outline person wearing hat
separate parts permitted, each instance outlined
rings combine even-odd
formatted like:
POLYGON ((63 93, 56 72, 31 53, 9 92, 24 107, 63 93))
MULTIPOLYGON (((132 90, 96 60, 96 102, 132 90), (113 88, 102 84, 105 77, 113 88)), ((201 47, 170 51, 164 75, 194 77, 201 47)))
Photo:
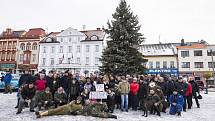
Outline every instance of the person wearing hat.
POLYGON ((41 106, 42 108, 44 105, 45 109, 46 109, 50 108, 53 104, 54 102, 53 101, 53 97, 51 91, 50 93, 50 89, 48 86, 45 90, 45 91, 42 92, 40 96, 38 96, 38 110, 41 110, 41 106))
POLYGON ((169 100, 170 104, 170 112, 168 112, 172 115, 178 114, 178 116, 181 116, 181 114, 183 107, 184 103, 184 99, 182 95, 178 93, 178 90, 176 89, 175 88, 172 95, 171 95, 169 100))
POLYGON ((59 115, 69 115, 76 114, 80 112, 82 112, 83 108, 82 104, 81 103, 82 98, 80 97, 78 97, 75 101, 71 101, 71 102, 65 105, 59 106, 58 108, 52 109, 47 110, 49 111, 40 112, 36 112, 35 114, 37 118, 39 118, 48 116, 59 115))
POLYGON ((22 87, 21 88, 21 93, 19 101, 18 110, 16 114, 20 114, 24 106, 25 102, 29 102, 30 104, 30 112, 34 112, 35 100, 36 89, 33 82, 28 83, 30 84, 25 85, 22 87))

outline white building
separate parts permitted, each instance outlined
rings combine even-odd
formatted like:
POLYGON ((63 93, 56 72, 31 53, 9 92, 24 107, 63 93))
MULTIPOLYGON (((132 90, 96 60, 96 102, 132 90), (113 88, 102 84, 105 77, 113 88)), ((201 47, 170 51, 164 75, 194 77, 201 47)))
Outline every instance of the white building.
POLYGON ((69 70, 73 72, 78 73, 84 74, 86 72, 90 73, 94 73, 99 70, 99 66, 101 66, 101 61, 100 63, 99 58, 101 58, 103 47, 103 43, 105 35, 104 31, 97 28, 97 30, 78 31, 70 27, 70 28, 67 29, 61 32, 56 34, 56 33, 48 35, 45 39, 40 42, 40 50, 39 65, 38 70, 45 69, 46 71, 53 70, 62 71, 69 70))
MULTIPOLYGON (((212 67, 215 66, 215 63, 212 64, 212 59, 210 51, 211 49, 215 50, 215 46, 213 45, 208 45, 204 43, 199 43, 197 44, 181 46, 177 46, 178 52, 178 56, 179 70, 181 75, 191 75, 195 76, 197 80, 204 80, 203 76, 204 76, 205 73, 211 72, 213 71, 212 67)), ((215 56, 215 53, 212 54, 215 56)), ((214 58, 215 60, 215 57, 214 58)))
POLYGON ((147 73, 152 74, 169 74, 176 75, 178 74, 177 57, 177 52, 176 45, 180 45, 180 43, 177 44, 173 43, 175 44, 169 43, 165 43, 167 44, 145 44, 141 46, 139 50, 144 56, 144 58, 148 60, 148 61, 145 65, 148 70, 147 69, 147 73))

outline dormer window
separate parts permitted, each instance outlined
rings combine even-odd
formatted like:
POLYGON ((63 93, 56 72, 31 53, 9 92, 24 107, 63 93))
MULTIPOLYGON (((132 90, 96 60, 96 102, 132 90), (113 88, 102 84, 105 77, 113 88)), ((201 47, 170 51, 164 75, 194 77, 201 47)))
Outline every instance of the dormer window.
POLYGON ((94 35, 90 37, 90 40, 98 40, 98 36, 94 35))
POLYGON ((47 38, 46 42, 52 42, 51 38, 47 38))

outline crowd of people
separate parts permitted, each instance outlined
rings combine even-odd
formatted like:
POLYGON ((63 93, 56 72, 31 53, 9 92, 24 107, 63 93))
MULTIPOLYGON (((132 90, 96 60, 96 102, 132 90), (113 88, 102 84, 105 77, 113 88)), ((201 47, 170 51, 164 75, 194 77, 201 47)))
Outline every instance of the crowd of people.
POLYGON ((32 75, 26 70, 20 78, 19 83, 19 88, 17 96, 17 106, 14 108, 18 108, 17 114, 20 114, 23 108, 29 106, 31 112, 35 112, 38 118, 45 116, 56 115, 79 115, 92 116, 104 118, 117 118, 117 116, 112 114, 115 109, 119 109, 124 112, 128 112, 130 108, 135 111, 138 110, 143 110, 143 116, 148 116, 148 112, 152 115, 156 115, 161 116, 161 112, 166 113, 167 108, 170 108, 168 114, 181 116, 181 112, 184 111, 185 112, 193 107, 193 97, 195 100, 197 108, 201 108, 198 99, 201 97, 198 85, 192 76, 187 79, 187 80, 182 77, 178 77, 165 75, 162 76, 158 75, 128 75, 124 76, 106 75, 99 74, 101 75, 92 74, 88 77, 81 76, 77 74, 73 74, 66 70, 64 73, 57 73, 51 70, 46 76, 45 71, 40 71, 37 75, 32 75), (102 100, 96 99, 89 99, 90 92, 96 90, 95 85, 98 84, 103 84, 104 88, 107 93, 107 98, 102 100))

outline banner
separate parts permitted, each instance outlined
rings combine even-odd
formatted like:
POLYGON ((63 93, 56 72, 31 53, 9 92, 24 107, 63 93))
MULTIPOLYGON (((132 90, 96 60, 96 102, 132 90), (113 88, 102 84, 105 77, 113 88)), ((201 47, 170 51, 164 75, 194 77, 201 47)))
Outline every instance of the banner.
POLYGON ((101 92, 101 91, 105 91, 104 86, 104 84, 97 84, 95 85, 96 91, 101 92))
POLYGON ((107 99, 107 92, 90 92, 89 97, 89 99, 107 99))

